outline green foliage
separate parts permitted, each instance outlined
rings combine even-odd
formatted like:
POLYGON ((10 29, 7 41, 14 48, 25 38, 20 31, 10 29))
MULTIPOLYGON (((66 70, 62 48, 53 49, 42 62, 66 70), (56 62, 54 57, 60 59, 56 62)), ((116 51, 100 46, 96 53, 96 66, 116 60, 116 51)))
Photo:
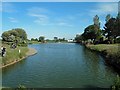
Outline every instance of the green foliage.
POLYGON ((39 38, 39 42, 40 42, 44 43, 45 41, 45 37, 44 36, 40 36, 39 38))
POLYGON ((20 43, 26 40, 27 40, 27 35, 24 29, 18 28, 14 29, 13 29, 2 33, 2 37, 1 35, 3 41, 9 42, 13 42, 16 41, 20 43))
POLYGON ((89 26, 85 28, 84 33, 83 33, 79 36, 76 35, 75 39, 77 43, 78 42, 82 42, 82 40, 84 44, 84 42, 88 42, 89 39, 90 41, 91 39, 92 43, 97 44, 97 43, 101 44, 112 43, 120 43, 120 39, 118 38, 120 35, 120 30, 119 32, 120 28, 120 13, 117 14, 119 15, 115 18, 111 18, 111 15, 109 14, 107 15, 105 21, 106 19, 106 23, 104 29, 105 30, 101 30, 100 28, 100 24, 98 15, 96 15, 93 19, 94 23, 93 25, 89 25, 89 26))
POLYGON ((112 90, 120 90, 120 78, 118 74, 113 85, 112 86, 112 90))
POLYGON ((115 40, 117 36, 120 36, 120 30, 119 32, 120 28, 120 19, 118 18, 111 18, 111 20, 110 18, 108 22, 106 22, 104 29, 105 29, 104 32, 105 33, 107 38, 109 39, 107 40, 113 40, 114 39, 115 40))
POLYGON ((84 40, 82 35, 76 35, 75 40, 77 43, 81 43, 82 41, 83 40, 84 40))
POLYGON ((111 16, 109 13, 106 17, 105 21, 108 22, 110 20, 111 16))
POLYGON ((35 38, 31 38, 31 41, 39 41, 37 38, 33 39, 35 38))
POLYGON ((94 24, 95 25, 100 28, 100 24, 98 15, 97 15, 93 18, 94 24))
POLYGON ((91 39, 91 40, 95 39, 93 40, 98 39, 101 37, 101 31, 98 26, 94 25, 89 25, 86 29, 85 27, 84 33, 82 35, 85 40, 91 39))
POLYGON ((118 19, 120 19, 120 11, 117 16, 118 19))

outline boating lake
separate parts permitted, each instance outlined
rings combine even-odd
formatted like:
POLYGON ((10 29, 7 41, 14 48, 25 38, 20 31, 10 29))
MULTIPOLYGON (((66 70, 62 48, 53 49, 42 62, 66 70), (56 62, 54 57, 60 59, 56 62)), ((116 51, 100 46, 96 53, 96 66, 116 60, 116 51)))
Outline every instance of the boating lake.
POLYGON ((109 67, 105 64, 103 58, 98 54, 94 52, 92 52, 79 44, 71 43, 47 43, 45 44, 37 44, 29 45, 29 47, 35 48, 38 52, 38 53, 23 60, 11 66, 7 67, 2 70, 2 81, 3 87, 17 87, 20 85, 24 85, 25 87, 32 88, 42 88, 46 87, 51 88, 90 88, 90 87, 94 88, 98 87, 99 88, 107 88, 111 86, 109 85, 112 85, 116 76, 116 72, 115 72, 109 67))

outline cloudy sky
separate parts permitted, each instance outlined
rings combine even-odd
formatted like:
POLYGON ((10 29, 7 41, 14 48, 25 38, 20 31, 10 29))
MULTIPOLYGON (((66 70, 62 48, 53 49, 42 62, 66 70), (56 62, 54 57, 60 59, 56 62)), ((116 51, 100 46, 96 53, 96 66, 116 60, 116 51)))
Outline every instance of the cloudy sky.
POLYGON ((96 14, 99 16, 101 24, 101 28, 103 28, 105 22, 105 18, 107 14, 111 14, 111 16, 116 17, 118 9, 118 5, 117 2, 3 2, 2 5, 2 11, 0 8, 0 12, 2 12, 2 30, 4 31, 9 30, 13 28, 22 28, 26 30, 29 39, 32 38, 37 38, 40 36, 44 35, 46 38, 53 39, 54 36, 57 36, 61 38, 65 37, 66 39, 74 38, 76 34, 81 33, 83 33, 85 27, 86 27, 89 25, 93 24, 93 18, 96 14))

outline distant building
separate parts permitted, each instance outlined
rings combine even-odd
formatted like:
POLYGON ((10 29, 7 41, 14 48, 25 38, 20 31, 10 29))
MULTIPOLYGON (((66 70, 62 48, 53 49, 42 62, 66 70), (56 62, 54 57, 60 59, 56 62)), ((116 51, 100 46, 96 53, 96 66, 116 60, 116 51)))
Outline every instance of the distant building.
POLYGON ((74 42, 74 40, 73 39, 69 39, 66 41, 70 42, 74 42))

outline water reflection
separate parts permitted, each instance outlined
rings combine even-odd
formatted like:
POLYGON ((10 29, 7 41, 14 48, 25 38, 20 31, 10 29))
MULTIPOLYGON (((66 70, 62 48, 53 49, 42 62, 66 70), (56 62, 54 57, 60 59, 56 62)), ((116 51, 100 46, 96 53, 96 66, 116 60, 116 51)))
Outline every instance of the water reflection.
POLYGON ((25 65, 26 61, 25 59, 12 65, 4 68, 2 69, 2 73, 4 73, 4 75, 10 74, 8 73, 14 70, 18 70, 25 65))
POLYGON ((39 53, 22 61, 8 68, 3 69, 3 85, 6 86, 16 87, 17 86, 20 84, 22 84, 28 87, 76 87, 74 88, 80 87, 82 88, 90 86, 93 87, 109 87, 113 82, 113 80, 115 75, 110 69, 105 66, 103 58, 96 53, 94 53, 90 51, 84 47, 78 44, 73 44, 75 43, 69 44, 57 44, 51 43, 53 44, 41 44, 31 45, 28 47, 32 47, 37 49, 39 53))

